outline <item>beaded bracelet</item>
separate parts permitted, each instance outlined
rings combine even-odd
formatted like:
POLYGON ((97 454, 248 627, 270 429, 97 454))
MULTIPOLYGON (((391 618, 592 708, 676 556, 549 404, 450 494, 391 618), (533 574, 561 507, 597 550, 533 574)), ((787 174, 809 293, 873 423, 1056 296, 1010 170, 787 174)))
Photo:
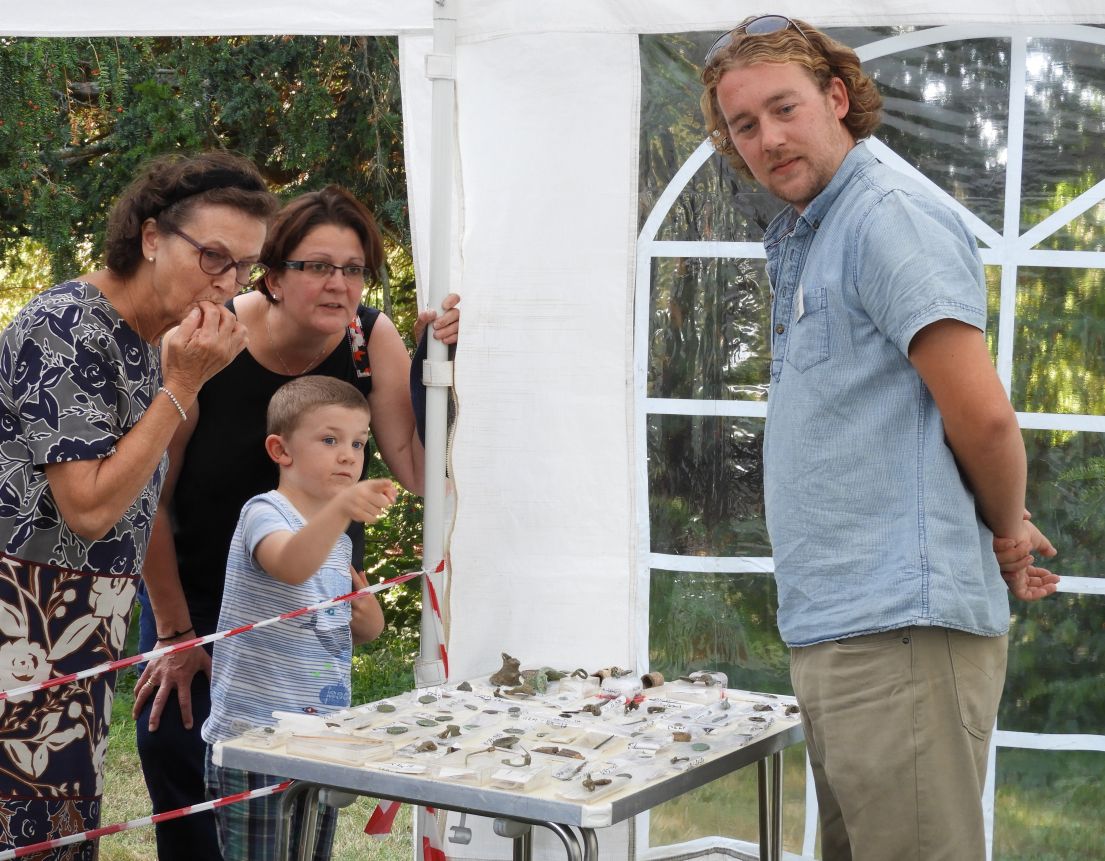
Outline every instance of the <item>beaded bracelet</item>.
POLYGON ((159 392, 163 393, 168 397, 179 413, 182 421, 187 421, 187 414, 174 394, 166 387, 162 385, 158 389, 159 392))

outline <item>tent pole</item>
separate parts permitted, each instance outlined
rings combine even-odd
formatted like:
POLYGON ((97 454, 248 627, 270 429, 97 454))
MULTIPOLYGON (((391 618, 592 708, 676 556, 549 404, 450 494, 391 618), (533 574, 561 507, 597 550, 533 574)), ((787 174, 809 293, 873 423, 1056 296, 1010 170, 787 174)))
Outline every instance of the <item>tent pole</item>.
MULTIPOLYGON (((448 676, 444 648, 443 618, 434 609, 435 605, 444 612, 444 574, 439 572, 445 556, 446 462, 448 392, 452 384, 452 364, 448 360, 448 347, 430 336, 422 377, 427 386, 425 453, 423 551, 423 605, 421 623, 420 653, 415 665, 416 684, 420 686, 443 684, 448 676), (432 589, 438 600, 433 602, 432 589)), ((456 0, 434 0, 433 51, 426 59, 426 73, 432 82, 431 102, 430 241, 428 304, 440 314, 442 302, 449 291, 451 260, 451 212, 453 204, 453 155, 455 96, 454 76, 456 20, 456 0)))

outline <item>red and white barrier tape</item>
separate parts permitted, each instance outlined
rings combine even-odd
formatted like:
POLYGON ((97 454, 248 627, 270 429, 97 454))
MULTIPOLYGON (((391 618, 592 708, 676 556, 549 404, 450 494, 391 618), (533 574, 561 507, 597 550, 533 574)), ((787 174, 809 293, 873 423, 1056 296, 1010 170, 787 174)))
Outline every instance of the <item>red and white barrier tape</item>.
MULTIPOLYGON (((447 823, 446 813, 427 806, 417 808, 417 834, 422 838, 418 846, 418 861, 449 861, 445 848, 444 836, 447 823)), ((445 680, 449 678, 449 664, 442 609, 435 584, 436 576, 426 576, 425 581, 430 602, 430 611, 432 615, 433 630, 445 680)), ((434 575, 440 575, 445 569, 445 563, 443 559, 435 570, 434 575)))
POLYGON ((58 848, 75 843, 96 839, 108 835, 135 829, 197 813, 203 812, 236 803, 279 793, 288 788, 294 781, 289 780, 263 788, 238 793, 210 801, 111 825, 0 852, 0 861, 5 861, 58 848))
MULTIPOLYGON (((183 651, 334 606, 370 594, 374 594, 423 574, 418 571, 398 576, 374 585, 264 620, 189 640, 136 655, 108 662, 74 673, 68 674, 33 684, 0 692, 0 700, 73 682, 123 668, 167 654, 183 651)), ((284 791, 293 782, 289 780, 279 784, 136 819, 18 848, 0 851, 0 861, 17 858, 104 836, 153 824, 284 791)))
MULTIPOLYGON (((432 609, 435 633, 437 637, 437 645, 446 680, 449 674, 448 654, 444 642, 445 638, 443 618, 439 601, 435 587, 433 577, 427 577, 426 581, 432 609)), ((434 573, 441 573, 444 569, 444 561, 442 561, 434 573)))
POLYGON ((379 592, 398 584, 422 575, 423 572, 411 572, 368 587, 271 618, 224 631, 192 639, 136 655, 104 663, 78 672, 56 677, 37 683, 0 692, 0 700, 73 682, 123 668, 167 654, 183 651, 300 616, 310 612, 319 611, 362 596, 379 592))

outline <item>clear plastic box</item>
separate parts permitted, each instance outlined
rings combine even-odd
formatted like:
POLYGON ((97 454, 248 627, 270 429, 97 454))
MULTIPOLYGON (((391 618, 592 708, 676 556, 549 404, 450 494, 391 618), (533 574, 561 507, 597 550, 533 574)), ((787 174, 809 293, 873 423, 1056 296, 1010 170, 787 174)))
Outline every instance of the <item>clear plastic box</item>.
POLYGON ((533 765, 522 767, 514 767, 501 764, 490 772, 487 784, 491 787, 521 792, 531 792, 545 785, 549 778, 548 768, 543 765, 533 765))
POLYGON ((373 738, 342 736, 337 734, 324 736, 291 736, 286 743, 286 749, 289 754, 349 765, 361 765, 394 756, 394 746, 391 742, 373 738))

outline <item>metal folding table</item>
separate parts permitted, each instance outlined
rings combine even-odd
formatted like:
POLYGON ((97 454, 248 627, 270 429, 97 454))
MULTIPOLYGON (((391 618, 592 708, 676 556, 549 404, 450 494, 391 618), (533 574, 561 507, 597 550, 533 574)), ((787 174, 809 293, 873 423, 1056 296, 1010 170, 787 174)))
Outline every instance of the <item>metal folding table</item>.
MULTIPOLYGON (((301 798, 313 803, 321 790, 328 789, 505 820, 501 835, 514 837, 514 857, 521 860, 530 857, 529 829, 509 833, 508 821, 537 825, 553 831, 563 844, 569 861, 593 861, 597 856, 596 828, 607 827, 754 763, 758 766, 759 858, 775 861, 782 858, 782 754, 786 747, 803 741, 802 729, 797 715, 779 715, 761 732, 741 746, 706 754, 684 769, 647 782, 632 783, 608 799, 590 803, 560 798, 547 792, 540 795, 490 787, 463 784, 423 774, 404 774, 376 768, 316 760, 287 753, 282 746, 260 750, 236 739, 219 744, 217 754, 223 766, 289 778, 298 781, 284 793, 285 813, 301 798)), ((313 833, 313 822, 304 822, 304 834, 313 833)), ((741 696, 746 692, 730 691, 730 695, 741 696)), ((316 805, 308 803, 306 810, 314 810, 316 805)))

